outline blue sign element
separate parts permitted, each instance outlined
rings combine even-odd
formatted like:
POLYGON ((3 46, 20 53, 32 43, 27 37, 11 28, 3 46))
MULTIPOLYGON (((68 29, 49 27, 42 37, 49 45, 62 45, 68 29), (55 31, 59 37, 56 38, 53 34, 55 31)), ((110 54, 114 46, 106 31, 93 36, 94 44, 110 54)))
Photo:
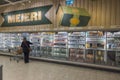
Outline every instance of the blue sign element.
POLYGON ((72 5, 74 2, 74 0, 66 0, 66 5, 72 5))

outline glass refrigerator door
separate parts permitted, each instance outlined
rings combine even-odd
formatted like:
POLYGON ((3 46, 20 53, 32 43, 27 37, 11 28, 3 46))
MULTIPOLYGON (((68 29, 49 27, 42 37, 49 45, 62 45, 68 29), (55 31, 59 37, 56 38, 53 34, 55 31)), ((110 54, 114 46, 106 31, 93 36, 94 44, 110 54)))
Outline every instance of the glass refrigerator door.
POLYGON ((86 37, 85 36, 85 32, 70 32, 68 35, 68 42, 69 56, 69 60, 74 61, 78 61, 83 62, 84 58, 85 48, 85 43, 86 37))
POLYGON ((1 37, 0 42, 1 40, 0 45, 1 43, 0 49, 3 51, 9 51, 11 49, 18 47, 20 47, 21 43, 21 34, 19 33, 1 33, 0 36, 1 37))
POLYGON ((116 54, 116 65, 120 67, 120 52, 119 50, 116 54))
POLYGON ((41 33, 31 33, 30 32, 29 41, 33 43, 31 46, 32 50, 33 51, 29 54, 32 56, 40 56, 40 52, 41 40, 41 33))
POLYGON ((105 32, 101 31, 88 31, 86 34, 86 53, 87 51, 86 56, 86 62, 90 62, 98 64, 101 64, 105 62, 105 56, 106 52, 105 49, 106 43, 106 39, 105 32))
POLYGON ((120 48, 120 31, 110 31, 112 32, 107 32, 107 61, 108 65, 119 65, 118 62, 119 64, 119 59, 120 55, 119 57, 120 52, 119 54, 120 48))
POLYGON ((66 32, 58 32, 58 33, 54 35, 54 46, 52 55, 58 57, 58 58, 65 57, 65 58, 68 57, 68 52, 67 45, 67 41, 68 33, 66 32))
POLYGON ((52 55, 52 50, 54 39, 54 32, 42 32, 41 35, 42 36, 41 43, 41 52, 43 57, 51 57, 52 55))

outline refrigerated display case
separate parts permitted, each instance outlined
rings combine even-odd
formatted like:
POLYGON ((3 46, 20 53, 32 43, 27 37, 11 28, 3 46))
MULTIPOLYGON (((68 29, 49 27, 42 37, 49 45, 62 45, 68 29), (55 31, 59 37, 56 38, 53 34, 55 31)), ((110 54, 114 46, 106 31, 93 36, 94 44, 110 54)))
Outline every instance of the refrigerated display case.
POLYGON ((32 52, 30 52, 30 56, 36 57, 40 58, 41 57, 53 59, 58 59, 62 60, 75 62, 80 63, 78 62, 86 63, 90 63, 104 65, 116 66, 120 66, 120 31, 86 31, 78 32, 73 31, 65 32, 60 32, 54 31, 56 32, 42 32, 24 33, 0 33, 0 50, 6 52, 4 51, 9 52, 10 49, 17 47, 21 45, 22 39, 23 37, 27 37, 27 40, 31 41, 33 44, 32 46, 31 44, 32 52))
POLYGON ((42 32, 41 35, 42 36, 41 45, 42 46, 52 47, 53 45, 54 36, 54 32, 42 32))
POLYGON ((33 43, 34 44, 30 45, 32 50, 30 53, 30 56, 41 56, 40 52, 41 40, 42 36, 41 38, 41 33, 30 33, 29 37, 29 41, 33 43))
POLYGON ((68 56, 68 44, 67 46, 68 39, 67 41, 68 36, 68 32, 59 32, 55 34, 54 37, 54 43, 52 56, 55 56, 61 58, 59 57, 67 58, 68 56))
POLYGON ((54 39, 54 32, 41 32, 42 39, 41 40, 41 56, 47 57, 51 57, 52 55, 52 50, 54 39))
POLYGON ((110 31, 112 32, 107 32, 107 39, 106 37, 107 43, 107 56, 108 64, 111 65, 120 65, 120 31, 110 31))
POLYGON ((34 44, 30 47, 32 48, 32 52, 31 53, 30 52, 31 56, 42 57, 40 56, 44 57, 47 57, 51 55, 53 44, 53 38, 54 40, 53 36, 54 38, 54 33, 52 32, 38 32, 36 33, 30 33, 29 38, 29 40, 34 44))
POLYGON ((0 50, 5 52, 9 52, 10 49, 17 47, 19 47, 22 41, 21 36, 21 34, 17 33, 1 33, 0 36, 0 43, 1 47, 0 45, 0 50))
POLYGON ((85 54, 84 56, 85 52, 85 41, 86 39, 85 32, 70 32, 68 35, 68 42, 69 56, 69 60, 74 61, 78 61, 83 62, 84 60, 85 54))
POLYGON ((101 31, 87 31, 86 34, 86 60, 84 61, 89 62, 100 64, 103 63, 107 62, 106 61, 106 46, 105 48, 106 44, 106 36, 105 32, 101 31))
POLYGON ((12 33, 11 35, 10 33, 12 47, 19 47, 21 45, 22 39, 22 35, 19 33, 15 34, 17 33, 12 33))

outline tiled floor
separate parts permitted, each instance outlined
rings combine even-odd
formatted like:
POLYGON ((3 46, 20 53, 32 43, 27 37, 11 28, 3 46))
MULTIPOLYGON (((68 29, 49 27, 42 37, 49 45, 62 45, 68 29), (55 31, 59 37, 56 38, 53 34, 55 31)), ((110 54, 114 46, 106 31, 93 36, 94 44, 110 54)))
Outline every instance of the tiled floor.
POLYGON ((10 57, 0 56, 0 64, 4 65, 3 66, 3 80, 120 80, 120 74, 118 73, 109 72, 97 70, 90 69, 78 67, 64 65, 51 63, 36 61, 30 61, 30 63, 26 64, 24 64, 23 60, 19 60, 21 61, 18 63, 15 61, 10 61, 9 58, 10 57))

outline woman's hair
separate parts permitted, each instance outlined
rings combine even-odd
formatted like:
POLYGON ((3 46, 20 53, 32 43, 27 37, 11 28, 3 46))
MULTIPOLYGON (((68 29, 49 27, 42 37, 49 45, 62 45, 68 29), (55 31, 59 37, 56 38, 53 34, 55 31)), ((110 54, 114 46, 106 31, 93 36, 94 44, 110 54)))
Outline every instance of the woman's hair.
POLYGON ((23 40, 27 40, 26 37, 23 37, 23 40))

